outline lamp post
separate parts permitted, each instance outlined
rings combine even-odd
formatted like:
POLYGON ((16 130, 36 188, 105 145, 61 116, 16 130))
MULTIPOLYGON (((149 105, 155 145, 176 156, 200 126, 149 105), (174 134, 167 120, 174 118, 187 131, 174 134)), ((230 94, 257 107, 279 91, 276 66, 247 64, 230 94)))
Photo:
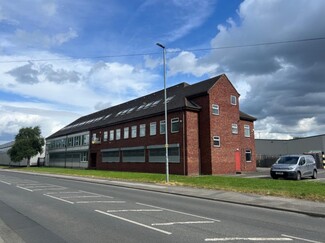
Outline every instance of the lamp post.
POLYGON ((162 44, 158 43, 155 44, 163 49, 163 56, 164 80, 164 103, 165 121, 165 151, 166 169, 166 181, 168 184, 169 180, 169 167, 168 148, 168 129, 167 110, 167 100, 166 81, 166 48, 162 44))

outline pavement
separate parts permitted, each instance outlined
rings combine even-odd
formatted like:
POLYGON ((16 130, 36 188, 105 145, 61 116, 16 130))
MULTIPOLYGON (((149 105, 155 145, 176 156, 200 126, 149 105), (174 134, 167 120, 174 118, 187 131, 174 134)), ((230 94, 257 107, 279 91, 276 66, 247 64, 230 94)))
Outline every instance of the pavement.
MULTIPOLYGON (((73 176, 47 174, 43 174, 10 170, 5 170, 14 173, 21 173, 39 175, 57 178, 81 181, 100 184, 137 189, 156 192, 165 193, 216 201, 220 202, 236 204, 257 207, 258 207, 303 214, 315 217, 325 218, 325 203, 298 199, 269 196, 260 195, 219 190, 215 190, 196 188, 177 186, 166 184, 139 183, 133 182, 122 181, 73 176)), ((0 243, 13 242, 22 242, 18 235, 17 235, 6 226, 0 219, 0 243)), ((237 177, 270 179, 268 168, 257 168, 257 172, 251 172, 232 175, 237 177)), ((318 170, 318 181, 325 182, 325 170, 318 170)))

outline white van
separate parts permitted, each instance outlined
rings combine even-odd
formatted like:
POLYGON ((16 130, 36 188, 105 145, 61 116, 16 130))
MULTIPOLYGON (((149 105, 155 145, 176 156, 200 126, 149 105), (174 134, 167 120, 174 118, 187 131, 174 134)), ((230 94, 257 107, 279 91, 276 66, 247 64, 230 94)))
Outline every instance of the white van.
POLYGON ((316 179, 317 177, 317 169, 315 160, 313 156, 311 155, 284 155, 286 156, 281 156, 276 162, 276 163, 272 165, 270 172, 271 177, 274 179, 278 179, 279 177, 288 178, 292 178, 298 180, 302 178, 309 177, 316 179))

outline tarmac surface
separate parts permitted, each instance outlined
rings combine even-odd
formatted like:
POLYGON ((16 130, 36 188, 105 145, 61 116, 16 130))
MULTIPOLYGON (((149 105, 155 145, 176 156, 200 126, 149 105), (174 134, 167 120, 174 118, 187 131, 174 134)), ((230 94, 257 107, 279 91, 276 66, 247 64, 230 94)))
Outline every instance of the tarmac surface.
MULTIPOLYGON (((258 207, 304 214, 315 217, 320 217, 325 218, 325 203, 321 202, 316 202, 305 200, 261 195, 226 191, 220 190, 201 189, 188 187, 176 186, 165 184, 138 183, 114 180, 101 179, 80 177, 76 176, 55 175, 51 174, 42 174, 9 170, 5 170, 15 173, 26 173, 65 179, 89 182, 92 183, 104 184, 150 191, 173 194, 182 196, 199 198, 204 199, 243 205, 258 207)), ((232 176, 250 178, 261 178, 270 179, 269 173, 269 169, 263 168, 257 168, 256 172, 245 173, 234 175, 232 176)), ((8 236, 12 237, 16 237, 5 225, 0 218, 0 243, 7 242, 3 239, 8 239, 8 236), (1 236, 6 236, 2 238, 1 236)), ((325 183, 325 170, 318 170, 318 181, 325 183)))

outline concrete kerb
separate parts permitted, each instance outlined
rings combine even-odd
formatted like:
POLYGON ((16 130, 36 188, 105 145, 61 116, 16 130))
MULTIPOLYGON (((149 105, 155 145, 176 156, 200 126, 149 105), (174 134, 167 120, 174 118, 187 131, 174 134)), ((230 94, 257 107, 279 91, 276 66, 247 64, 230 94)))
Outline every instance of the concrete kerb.
POLYGON ((26 172, 10 170, 5 170, 10 172, 19 173, 31 174, 39 176, 46 176, 56 178, 80 181, 126 188, 137 189, 154 192, 163 193, 195 198, 235 204, 269 209, 289 212, 303 214, 310 216, 325 218, 325 203, 289 198, 285 198, 270 196, 266 196, 254 194, 242 193, 228 191, 204 189, 200 189, 189 187, 185 187, 147 183, 143 183, 103 179, 84 177, 60 175, 43 173, 26 172))

